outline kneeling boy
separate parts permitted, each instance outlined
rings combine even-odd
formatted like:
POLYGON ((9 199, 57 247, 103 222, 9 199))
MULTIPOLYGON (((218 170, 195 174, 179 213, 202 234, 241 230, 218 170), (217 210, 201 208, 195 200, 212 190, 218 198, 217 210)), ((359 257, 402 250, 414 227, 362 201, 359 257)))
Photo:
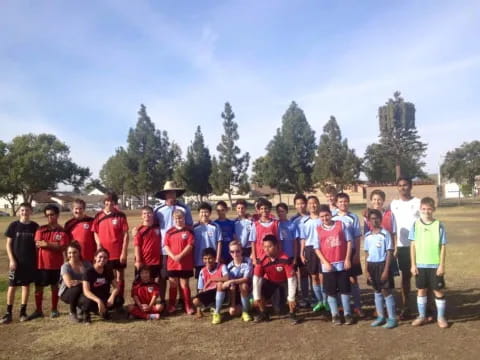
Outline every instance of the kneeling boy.
POLYGON ((153 282, 151 270, 148 266, 143 265, 138 269, 139 276, 139 280, 135 281, 130 292, 135 303, 128 306, 128 313, 137 318, 148 320, 157 320, 160 318, 160 314, 164 308, 164 304, 156 304, 156 301, 160 293, 160 289, 157 283, 153 282))

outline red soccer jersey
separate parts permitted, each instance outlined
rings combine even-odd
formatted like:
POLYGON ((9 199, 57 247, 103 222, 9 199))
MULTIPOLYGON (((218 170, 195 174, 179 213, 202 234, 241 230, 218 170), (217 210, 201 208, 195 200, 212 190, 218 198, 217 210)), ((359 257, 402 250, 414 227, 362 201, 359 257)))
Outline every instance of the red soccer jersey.
POLYGON ((83 217, 85 218, 79 219, 73 218, 67 221, 64 228, 69 235, 71 241, 75 240, 78 241, 81 246, 81 255, 83 259, 93 263, 94 255, 97 249, 97 247, 92 230, 92 225, 94 218, 87 216, 83 217))
MULTIPOLYGON (((63 249, 55 250, 48 248, 37 248, 37 269, 42 270, 59 270, 63 264, 64 260, 63 255, 63 249)), ((48 225, 44 225, 39 227, 35 234, 35 241, 45 241, 50 244, 55 244, 64 247, 69 244, 69 236, 60 225, 56 229, 51 229, 48 225)))
POLYGON ((217 264, 215 269, 211 272, 208 270, 206 266, 201 269, 199 276, 199 284, 201 280, 201 283, 204 291, 214 289, 216 288, 217 284, 216 282, 212 282, 211 280, 219 279, 223 277, 228 273, 226 269, 225 264, 217 264), (210 282, 208 286, 204 287, 206 286, 204 285, 210 282))
POLYGON ((321 252, 328 262, 331 263, 341 262, 345 261, 347 250, 347 242, 345 236, 343 224, 341 221, 336 221, 333 227, 329 229, 326 229, 321 225, 317 227, 317 231, 319 239, 321 252))
POLYGON ((100 211, 96 215, 93 221, 92 227, 92 231, 98 234, 101 247, 106 249, 109 253, 109 260, 118 260, 121 254, 123 245, 124 233, 128 231, 128 225, 126 215, 122 212, 118 211, 114 211, 107 215, 104 211, 100 211))
POLYGON ((139 281, 132 285, 131 294, 132 297, 137 296, 141 304, 150 304, 153 297, 158 297, 160 293, 160 289, 158 284, 152 282, 150 283, 143 283, 139 281))
POLYGON ((263 258, 259 264, 255 265, 254 271, 254 275, 261 277, 273 282, 279 283, 287 281, 287 279, 296 276, 294 267, 289 260, 289 257, 285 253, 281 252, 275 259, 265 256, 263 258))
MULTIPOLYGON (((179 229, 172 227, 167 231, 165 239, 165 246, 168 246, 171 252, 175 255, 180 254, 189 244, 193 247, 194 243, 194 233, 190 228, 186 227, 179 229)), ((192 248, 192 252, 183 257, 180 262, 176 262, 168 256, 167 265, 167 270, 171 271, 184 270, 188 271, 193 270, 193 250, 192 248)))
POLYGON ((160 229, 157 225, 147 226, 141 225, 138 229, 137 233, 134 239, 134 246, 138 246, 140 251, 141 262, 147 265, 161 265, 161 238, 160 229))
POLYGON ((267 226, 262 225, 261 221, 254 222, 255 230, 255 250, 257 259, 262 259, 265 255, 263 247, 263 239, 268 235, 274 235, 278 240, 280 239, 278 229, 278 220, 271 220, 270 224, 267 226))

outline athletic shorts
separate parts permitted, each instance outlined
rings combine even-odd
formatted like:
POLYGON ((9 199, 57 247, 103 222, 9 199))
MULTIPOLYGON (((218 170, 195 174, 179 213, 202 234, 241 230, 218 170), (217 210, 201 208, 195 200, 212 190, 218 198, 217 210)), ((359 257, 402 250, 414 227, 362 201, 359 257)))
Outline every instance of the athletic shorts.
POLYGON ((127 266, 127 264, 122 264, 119 259, 114 259, 116 260, 110 260, 108 261, 108 265, 114 270, 118 270, 125 269, 127 266))
POLYGON ((172 270, 167 272, 169 278, 178 278, 187 279, 194 276, 193 271, 194 270, 172 270))
POLYGON ((246 257, 250 258, 252 250, 251 247, 247 247, 249 248, 242 248, 242 256, 245 257, 246 257))
POLYGON ((275 282, 265 279, 264 278, 262 282, 261 295, 264 300, 268 300, 272 298, 276 291, 283 291, 286 295, 288 287, 287 282, 281 282, 279 283, 275 282))
POLYGON ((351 267, 348 271, 347 269, 348 276, 359 276, 363 274, 361 263, 356 264, 354 263, 353 262, 354 255, 356 254, 356 249, 352 249, 351 258, 351 267))
MULTIPOLYGON (((152 279, 154 279, 160 277, 162 266, 160 265, 146 265, 149 267, 151 274, 152 279)), ((136 267, 135 266, 134 275, 136 279, 139 275, 139 273, 136 267)))
POLYGON ((17 269, 13 271, 9 271, 8 275, 9 283, 8 281, 8 286, 12 287, 19 286, 26 286, 33 282, 35 282, 37 270, 35 269, 28 269, 17 266, 17 269))
POLYGON ((416 277, 416 285, 417 289, 422 289, 441 290, 445 288, 445 284, 444 277, 436 275, 437 268, 418 268, 419 273, 416 277))
POLYGON ((325 291, 328 296, 336 296, 337 292, 341 294, 346 294, 350 293, 351 289, 350 281, 349 280, 349 276, 346 271, 333 271, 331 272, 323 272, 323 286, 325 291))
POLYGON ((399 268, 402 273, 402 277, 406 274, 410 274, 411 272, 411 263, 410 252, 410 248, 409 246, 407 247, 398 247, 397 250, 397 254, 398 264, 399 268))
POLYGON ((204 307, 208 307, 213 305, 215 304, 216 294, 216 289, 212 289, 201 292, 199 292, 196 297, 201 303, 204 307))
POLYGON ((200 275, 201 269, 205 266, 195 266, 194 269, 194 273, 195 279, 198 279, 199 277, 199 273, 200 275))
POLYGON ((383 289, 394 289, 394 281, 393 274, 390 272, 387 280, 383 281, 381 280, 381 276, 384 270, 385 266, 385 262, 367 262, 367 270, 371 278, 370 285, 374 288, 376 292, 380 292, 383 289))
POLYGON ((35 285, 40 286, 58 285, 60 277, 60 269, 56 270, 48 270, 42 269, 36 271, 36 276, 35 285))
POLYGON ((318 274, 322 272, 321 268, 321 264, 320 260, 316 254, 315 249, 311 246, 306 246, 304 251, 305 251, 306 266, 309 273, 309 274, 313 275, 318 274))

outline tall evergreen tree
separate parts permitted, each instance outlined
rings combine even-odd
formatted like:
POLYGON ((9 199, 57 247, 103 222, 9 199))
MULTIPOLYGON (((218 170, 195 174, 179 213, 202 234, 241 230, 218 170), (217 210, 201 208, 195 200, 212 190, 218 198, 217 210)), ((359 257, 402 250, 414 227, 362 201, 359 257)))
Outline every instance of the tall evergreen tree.
POLYGON ((342 139, 341 130, 334 116, 331 116, 329 120, 323 128, 323 134, 321 135, 316 158, 314 172, 314 179, 323 186, 328 183, 332 183, 343 189, 344 185, 351 184, 358 179, 361 165, 361 160, 355 155, 355 151, 349 148, 347 139, 342 139))

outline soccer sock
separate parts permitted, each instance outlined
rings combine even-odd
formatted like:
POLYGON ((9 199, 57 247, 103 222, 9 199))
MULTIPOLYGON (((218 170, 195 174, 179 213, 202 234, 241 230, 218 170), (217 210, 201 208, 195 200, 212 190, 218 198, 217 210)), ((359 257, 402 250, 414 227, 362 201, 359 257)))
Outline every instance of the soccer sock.
POLYGON ((374 297, 377 316, 380 317, 384 318, 384 298, 381 292, 375 292, 374 297))
POLYGON ((437 318, 445 318, 446 301, 444 297, 440 298, 435 298, 435 302, 437 310, 437 318))
POLYGON ((360 288, 358 284, 352 284, 351 287, 351 291, 354 303, 354 308, 359 309, 361 308, 361 301, 360 288))
POLYGON ((391 294, 385 298, 386 308, 387 308, 388 318, 391 319, 395 320, 396 318, 396 306, 394 296, 391 294))
POLYGON ((218 291, 217 289, 215 299, 215 309, 216 313, 220 313, 223 302, 225 298, 225 292, 223 291, 218 291))
POLYGON ((242 311, 244 312, 248 312, 249 310, 249 300, 248 296, 241 296, 242 311))
POLYGON ((350 300, 350 294, 341 294, 341 300, 345 316, 346 315, 351 315, 350 300))
POLYGON ((52 310, 57 310, 59 298, 58 294, 58 290, 54 291, 52 291, 51 298, 52 310))
POLYGON ((303 300, 307 300, 309 296, 309 284, 308 277, 301 277, 300 280, 300 284, 301 292, 303 300))
POLYGON ((35 291, 35 299, 36 311, 40 313, 42 313, 42 309, 43 295, 43 290, 39 290, 41 291, 35 291))
POLYGON ((21 304, 20 311, 20 315, 26 315, 27 304, 21 304))
POLYGON ((419 315, 419 317, 424 318, 426 317, 426 310, 427 300, 427 296, 417 296, 417 303, 419 315))
POLYGON ((321 291, 323 302, 326 305, 328 303, 327 299, 327 295, 324 288, 323 284, 321 284, 320 287, 321 287, 321 291))
POLYGON ((336 296, 327 296, 327 300, 329 305, 332 316, 334 316, 338 315, 339 311, 338 310, 338 305, 336 296))
POLYGON ((185 305, 185 309, 187 312, 192 309, 191 300, 191 294, 190 290, 188 286, 185 287, 181 289, 182 291, 183 296, 185 305))
POLYGON ((7 305, 7 310, 5 311, 9 314, 12 314, 13 306, 14 305, 7 305))
POLYGON ((175 286, 169 286, 169 292, 168 303, 169 307, 175 306, 175 304, 177 296, 177 287, 175 286))
POLYGON ((323 298, 322 297, 322 289, 320 284, 313 284, 312 286, 315 297, 317 302, 322 302, 323 298))

